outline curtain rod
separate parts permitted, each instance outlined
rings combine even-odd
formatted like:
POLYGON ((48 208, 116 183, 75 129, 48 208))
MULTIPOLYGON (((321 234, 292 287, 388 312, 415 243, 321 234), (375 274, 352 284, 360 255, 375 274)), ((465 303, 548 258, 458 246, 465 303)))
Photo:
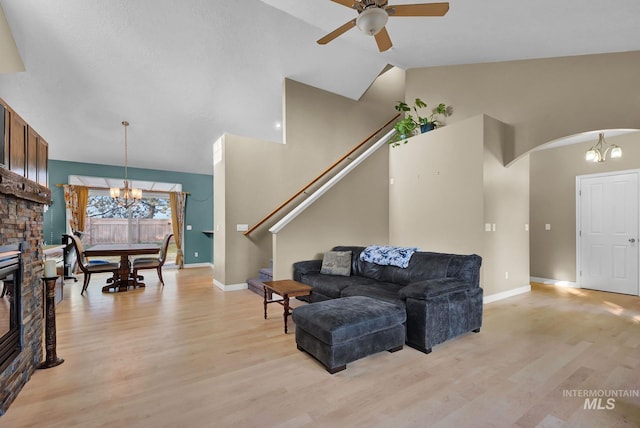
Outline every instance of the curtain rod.
MULTIPOLYGON (((104 187, 84 186, 80 186, 82 187, 86 187, 90 189, 103 190, 107 190, 110 188, 104 187)), ((144 192, 159 193, 172 193, 171 191, 167 191, 149 190, 144 190, 144 192)), ((63 187, 68 184, 55 183, 56 187, 63 187)), ((190 195, 190 192, 181 192, 186 195, 190 195)), ((73 186, 77 186, 79 185, 75 185, 73 186)))

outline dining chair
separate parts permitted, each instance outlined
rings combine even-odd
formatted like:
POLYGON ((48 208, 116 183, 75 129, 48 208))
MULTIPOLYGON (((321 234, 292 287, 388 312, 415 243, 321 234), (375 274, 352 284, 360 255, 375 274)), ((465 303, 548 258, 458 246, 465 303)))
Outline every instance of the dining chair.
POLYGON ((156 269, 162 286, 164 286, 164 283, 162 275, 162 268, 166 260, 169 243, 174 234, 168 234, 164 237, 158 258, 150 257, 143 257, 134 259, 132 263, 133 277, 137 280, 143 278, 138 276, 138 270, 149 269, 156 269))
POLYGON ((107 279, 107 283, 112 283, 117 279, 119 267, 119 263, 103 262, 93 264, 87 260, 84 254, 84 248, 80 239, 74 235, 65 235, 64 236, 72 242, 76 252, 78 266, 79 266, 84 275, 83 287, 81 293, 82 295, 86 290, 90 280, 91 274, 96 273, 112 272, 113 276, 107 279))

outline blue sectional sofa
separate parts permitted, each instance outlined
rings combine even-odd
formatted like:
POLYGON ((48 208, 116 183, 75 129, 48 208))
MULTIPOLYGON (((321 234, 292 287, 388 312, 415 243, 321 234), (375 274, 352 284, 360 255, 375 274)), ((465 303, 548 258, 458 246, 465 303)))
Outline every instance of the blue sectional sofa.
POLYGON ((414 252, 407 267, 385 266, 360 260, 360 255, 366 247, 352 246, 337 246, 332 251, 351 251, 351 270, 348 276, 321 274, 322 260, 314 260, 295 262, 293 267, 295 280, 313 287, 312 302, 316 302, 350 296, 365 296, 396 304, 406 310, 406 344, 425 353, 431 352, 433 346, 468 332, 479 332, 482 324, 483 291, 479 284, 481 257, 477 255, 461 255, 427 252, 414 252))

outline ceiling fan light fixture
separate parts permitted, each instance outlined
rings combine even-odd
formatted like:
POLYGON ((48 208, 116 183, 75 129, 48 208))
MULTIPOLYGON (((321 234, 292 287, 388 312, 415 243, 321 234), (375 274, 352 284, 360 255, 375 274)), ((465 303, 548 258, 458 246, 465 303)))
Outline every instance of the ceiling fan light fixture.
POLYGON ((356 20, 356 24, 361 31, 368 35, 374 36, 384 28, 388 20, 389 16, 385 10, 377 7, 366 8, 362 13, 360 13, 356 20))

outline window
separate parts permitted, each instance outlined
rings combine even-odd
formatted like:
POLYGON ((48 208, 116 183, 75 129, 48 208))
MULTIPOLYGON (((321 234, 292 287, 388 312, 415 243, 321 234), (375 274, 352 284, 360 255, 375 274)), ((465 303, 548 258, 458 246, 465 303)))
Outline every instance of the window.
MULTIPOLYGON (((172 232, 170 200, 170 193, 166 191, 157 191, 151 189, 169 189, 173 191, 181 191, 181 185, 168 183, 134 182, 134 186, 143 189, 143 199, 128 209, 121 206, 109 196, 109 188, 103 184, 107 179, 95 177, 82 177, 74 176, 69 178, 69 183, 89 187, 89 194, 84 231, 82 239, 86 246, 115 243, 161 243, 166 235, 172 232)), ((174 240, 172 240, 168 250, 166 263, 170 264, 175 262, 176 249, 174 240)))
POLYGON ((138 243, 161 242, 166 234, 171 233, 171 214, 168 194, 144 194, 142 200, 128 209, 119 205, 109 196, 107 191, 102 189, 90 189, 87 207, 87 215, 83 240, 88 245, 108 243, 138 243))

